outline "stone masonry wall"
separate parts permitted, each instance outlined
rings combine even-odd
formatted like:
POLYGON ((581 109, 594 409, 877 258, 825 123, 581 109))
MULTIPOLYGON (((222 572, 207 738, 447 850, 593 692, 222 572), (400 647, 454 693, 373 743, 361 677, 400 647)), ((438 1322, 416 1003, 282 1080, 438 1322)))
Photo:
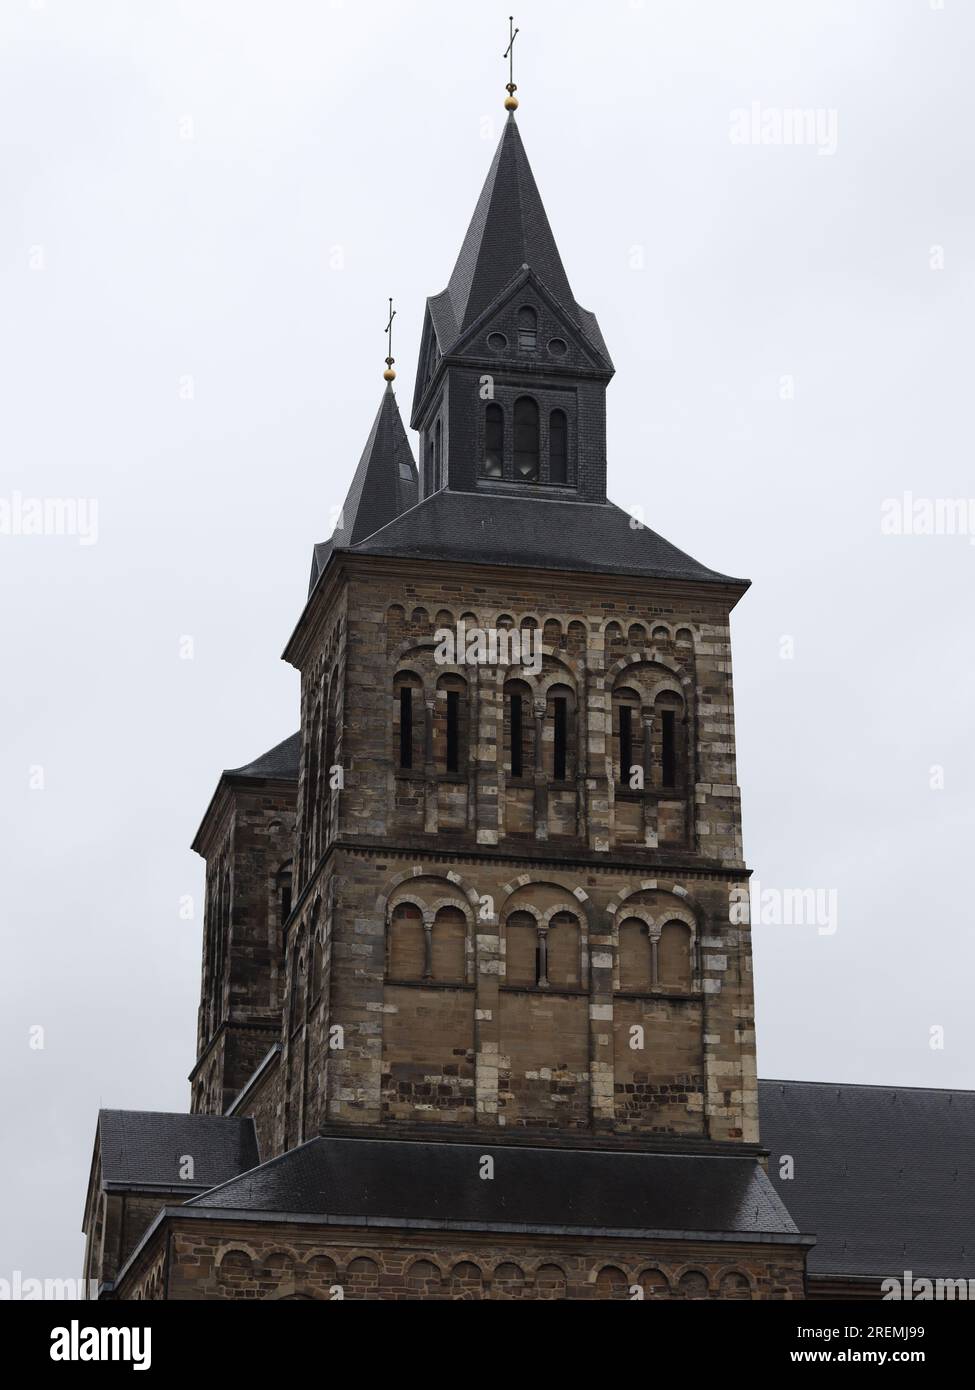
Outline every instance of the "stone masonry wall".
POLYGON ((223 1221, 185 1221, 172 1217, 168 1286, 159 1289, 158 1249, 151 1244, 120 1286, 116 1297, 128 1299, 150 1296, 176 1299, 472 1300, 492 1300, 795 1299, 803 1298, 803 1256, 801 1248, 782 1244, 664 1242, 563 1237, 503 1236, 404 1231, 385 1241, 376 1232, 223 1221))

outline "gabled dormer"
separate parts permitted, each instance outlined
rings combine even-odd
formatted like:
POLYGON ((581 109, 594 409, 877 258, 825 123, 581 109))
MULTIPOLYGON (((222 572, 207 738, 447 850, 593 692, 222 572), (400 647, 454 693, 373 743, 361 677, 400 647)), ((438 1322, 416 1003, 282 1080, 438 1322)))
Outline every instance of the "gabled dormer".
POLYGON ((595 317, 575 301, 512 114, 507 123, 446 291, 427 301, 411 423, 421 434, 420 499, 440 490, 500 492, 603 503, 606 497, 605 388, 614 370, 595 317))

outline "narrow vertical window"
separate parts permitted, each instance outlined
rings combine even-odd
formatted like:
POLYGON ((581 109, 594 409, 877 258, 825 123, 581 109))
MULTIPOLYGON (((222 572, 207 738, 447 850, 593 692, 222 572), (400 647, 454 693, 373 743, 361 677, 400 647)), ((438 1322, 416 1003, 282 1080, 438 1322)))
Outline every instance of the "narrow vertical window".
POLYGON ((438 418, 436 426, 435 439, 435 453, 434 486, 437 491, 444 485, 442 444, 442 421, 438 418))
POLYGON ((446 748, 446 772, 454 773, 458 772, 459 750, 459 706, 460 696, 458 691, 447 691, 446 748))
POLYGON ((549 481, 558 484, 568 483, 568 434, 566 414, 560 410, 551 411, 549 433, 549 481))
POLYGON ((518 346, 521 351, 535 351, 537 344, 537 316, 535 310, 525 305, 518 312, 518 346))
POLYGON ((509 697, 510 706, 511 774, 513 778, 519 778, 523 776, 523 706, 522 697, 519 691, 513 691, 509 697))
POLYGON ((515 402, 514 411, 514 468, 516 480, 537 481, 539 472, 539 413, 537 404, 532 398, 522 397, 515 402))
POLYGON ((434 441, 431 437, 427 444, 425 469, 424 470, 424 497, 429 497, 434 492, 434 468, 435 464, 434 447, 434 441))
POLYGON ((632 711, 629 706, 621 705, 619 710, 620 781, 629 784, 633 753, 632 724, 632 711))
POLYGON ((484 476, 491 478, 499 478, 503 477, 504 421, 502 407, 496 403, 491 403, 486 406, 485 421, 485 435, 484 476))
POLYGON ((670 788, 675 786, 676 782, 677 751, 676 744, 676 726, 675 711, 665 709, 662 713, 662 738, 661 759, 662 781, 663 786, 670 788))
POLYGON ((408 770, 412 768, 413 724, 413 692, 410 686, 401 686, 399 694, 400 707, 399 714, 400 721, 399 734, 399 764, 401 769, 408 770))
POLYGON ((556 697, 553 702, 554 730, 554 749, 553 772, 555 781, 564 781, 566 777, 567 749, 567 730, 568 726, 567 709, 567 701, 565 697, 556 697))

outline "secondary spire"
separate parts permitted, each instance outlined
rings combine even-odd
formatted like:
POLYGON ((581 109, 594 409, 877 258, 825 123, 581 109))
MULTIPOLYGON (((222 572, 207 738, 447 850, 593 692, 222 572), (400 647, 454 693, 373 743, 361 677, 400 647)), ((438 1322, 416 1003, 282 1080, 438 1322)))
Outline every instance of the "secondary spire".
POLYGON ((514 94, 517 88, 513 80, 513 48, 515 39, 520 31, 513 25, 513 16, 509 16, 509 27, 510 35, 508 47, 502 57, 509 60, 509 81, 506 87, 508 95, 504 103, 505 109, 513 113, 520 104, 514 94))

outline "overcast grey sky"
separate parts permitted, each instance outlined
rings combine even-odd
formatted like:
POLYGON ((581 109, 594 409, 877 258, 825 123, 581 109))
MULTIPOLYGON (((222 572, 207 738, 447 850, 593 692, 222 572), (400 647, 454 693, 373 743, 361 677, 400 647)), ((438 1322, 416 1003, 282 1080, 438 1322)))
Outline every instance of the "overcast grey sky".
MULTIPOLYGON (((80 1274, 80 1225, 97 1107, 187 1109, 200 958, 202 863, 187 848, 222 768, 243 764, 297 728, 298 676, 278 658, 303 604, 312 543, 327 537, 380 399, 386 295, 395 294, 399 403, 408 408, 424 299, 445 285, 501 129, 508 6, 449 2, 267 0, 5 0, 0 11, 0 383, 0 519, 25 497, 95 500, 98 537, 0 534, 4 634, 0 830, 4 853, 0 1277, 80 1274)), ((754 927, 761 1076, 970 1088, 975 1085, 972 1009, 972 536, 882 534, 884 499, 972 496, 974 6, 960 0, 625 0, 518 0, 519 124, 577 300, 597 313, 618 370, 608 396, 610 493, 708 566, 754 580, 733 618, 739 763, 747 859, 764 887, 836 890, 835 930, 771 924, 754 927), (814 143, 753 143, 752 124, 771 141, 785 110, 819 112, 814 143)))

